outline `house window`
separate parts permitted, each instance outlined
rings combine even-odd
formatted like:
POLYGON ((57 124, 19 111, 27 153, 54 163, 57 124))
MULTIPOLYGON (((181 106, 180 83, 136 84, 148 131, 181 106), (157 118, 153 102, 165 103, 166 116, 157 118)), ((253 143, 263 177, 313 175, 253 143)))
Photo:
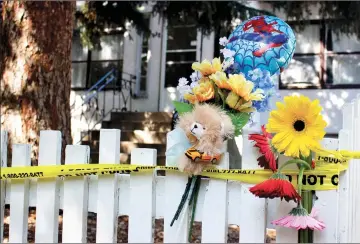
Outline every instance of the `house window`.
POLYGON ((72 79, 72 85, 71 83, 72 88, 81 88, 86 87, 86 76, 88 64, 87 59, 88 61, 88 49, 82 46, 81 43, 80 38, 80 34, 78 31, 74 31, 73 35, 72 44, 71 55, 72 65, 71 69, 72 79))
POLYGON ((325 84, 328 86, 340 87, 349 86, 356 86, 360 87, 360 79, 358 79, 358 75, 360 72, 360 40, 354 35, 348 36, 341 34, 338 36, 333 33, 330 26, 327 26, 326 31, 326 37, 325 41, 326 45, 326 69, 325 84))
POLYGON ((165 87, 176 87, 178 84, 178 79, 182 77, 189 77, 193 71, 191 68, 191 64, 196 61, 197 45, 197 29, 195 25, 190 23, 184 24, 178 24, 168 25, 168 36, 167 41, 166 60, 165 83, 165 87))
POLYGON ((288 68, 283 71, 280 77, 280 89, 293 88, 337 88, 360 87, 360 80, 356 78, 356 74, 360 72, 360 41, 355 35, 349 36, 341 34, 338 36, 333 33, 330 26, 319 23, 313 23, 305 27, 303 31, 295 33, 297 42, 295 52, 292 60, 288 68))
POLYGON ((72 47, 72 89, 88 89, 112 69, 115 68, 118 73, 121 73, 123 56, 123 34, 109 34, 101 37, 101 49, 95 49, 91 51, 81 45, 80 36, 78 31, 74 31, 72 47))
MULTIPOLYGON (((139 78, 138 83, 139 81, 138 91, 138 95, 142 97, 146 97, 147 95, 147 75, 148 63, 150 58, 149 49, 149 35, 141 34, 140 38, 141 42, 141 68, 139 74, 139 78)), ((150 25, 150 17, 152 17, 148 14, 146 15, 145 16, 145 20, 148 26, 150 25)))

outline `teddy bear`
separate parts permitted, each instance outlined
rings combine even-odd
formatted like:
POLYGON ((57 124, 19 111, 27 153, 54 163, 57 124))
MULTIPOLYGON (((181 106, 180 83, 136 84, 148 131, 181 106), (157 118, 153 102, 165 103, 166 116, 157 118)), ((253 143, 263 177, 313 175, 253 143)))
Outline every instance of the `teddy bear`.
POLYGON ((197 175, 201 173, 204 168, 212 164, 219 165, 226 140, 234 136, 235 129, 230 117, 226 113, 224 110, 217 106, 209 104, 195 104, 195 105, 192 111, 181 115, 175 127, 180 128, 184 131, 192 147, 178 157, 178 167, 180 171, 185 172, 191 175, 197 175))

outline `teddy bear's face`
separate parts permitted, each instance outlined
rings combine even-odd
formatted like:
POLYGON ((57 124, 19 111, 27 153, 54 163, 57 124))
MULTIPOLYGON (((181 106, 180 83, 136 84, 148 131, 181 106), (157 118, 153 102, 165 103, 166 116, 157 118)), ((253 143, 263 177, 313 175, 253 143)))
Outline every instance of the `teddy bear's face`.
POLYGON ((225 137, 233 135, 234 128, 230 119, 220 108, 206 104, 201 105, 196 105, 193 111, 190 113, 185 114, 180 117, 178 126, 184 130, 187 134, 192 136, 197 139, 198 145, 211 144, 211 146, 218 148, 222 146, 225 137))

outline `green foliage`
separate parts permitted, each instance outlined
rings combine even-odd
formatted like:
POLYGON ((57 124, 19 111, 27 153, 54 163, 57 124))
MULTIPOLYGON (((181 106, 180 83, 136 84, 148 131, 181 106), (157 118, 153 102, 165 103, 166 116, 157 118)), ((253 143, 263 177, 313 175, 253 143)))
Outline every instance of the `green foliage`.
POLYGON ((187 112, 191 112, 193 109, 193 105, 186 103, 175 101, 173 101, 173 104, 175 108, 179 115, 181 115, 187 112))
POLYGON ((247 124, 250 118, 250 114, 248 113, 238 113, 240 112, 234 113, 228 112, 227 114, 229 115, 235 127, 235 136, 239 136, 241 133, 242 128, 247 124))

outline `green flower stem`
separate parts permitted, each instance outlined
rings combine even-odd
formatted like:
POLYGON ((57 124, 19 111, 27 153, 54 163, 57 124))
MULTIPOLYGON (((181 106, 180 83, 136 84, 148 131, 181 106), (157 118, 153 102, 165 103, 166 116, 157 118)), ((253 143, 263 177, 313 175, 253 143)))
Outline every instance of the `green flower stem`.
POLYGON ((196 180, 194 184, 193 193, 192 191, 191 198, 189 204, 193 204, 191 216, 190 227, 188 235, 188 240, 189 244, 191 242, 191 238, 192 234, 194 220, 196 212, 197 200, 200 187, 201 183, 201 176, 196 176, 196 180))
POLYGON ((290 165, 291 164, 297 164, 303 166, 307 169, 311 169, 311 164, 310 164, 305 161, 301 159, 294 159, 290 160, 283 164, 278 170, 279 174, 280 173, 282 169, 286 166, 290 165))
POLYGON ((302 195, 302 181, 303 175, 305 168, 304 166, 301 166, 299 171, 298 180, 298 191, 299 195, 302 195))

